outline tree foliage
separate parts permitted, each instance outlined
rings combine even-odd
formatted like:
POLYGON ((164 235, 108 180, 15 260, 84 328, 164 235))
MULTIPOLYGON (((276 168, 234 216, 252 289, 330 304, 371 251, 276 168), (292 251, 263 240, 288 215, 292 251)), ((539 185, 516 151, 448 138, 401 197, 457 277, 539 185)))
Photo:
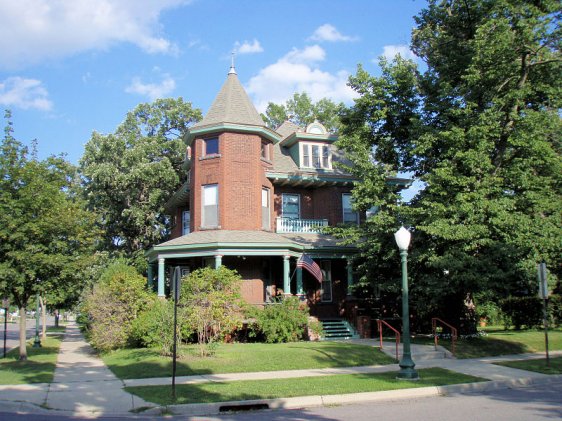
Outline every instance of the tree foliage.
POLYGON ((105 232, 103 248, 113 254, 135 259, 140 267, 144 261, 141 255, 146 248, 163 240, 169 232, 170 225, 162 207, 183 180, 180 167, 185 155, 185 147, 181 138, 189 126, 201 118, 201 112, 180 98, 175 99, 160 99, 150 104, 141 104, 128 113, 124 121, 114 133, 106 135, 94 132, 86 145, 80 166, 85 194, 89 207, 99 213, 101 226, 105 232))
POLYGON ((303 128, 317 120, 323 124, 329 132, 336 133, 340 128, 339 115, 345 107, 343 103, 336 104, 329 99, 324 98, 314 103, 308 94, 304 92, 302 93, 296 93, 284 104, 275 104, 270 102, 265 112, 262 116, 268 127, 275 129, 281 125, 284 121, 290 121, 298 126, 303 128))
POLYGON ((488 289, 498 297, 514 294, 533 294, 536 290, 536 262, 546 261, 553 277, 560 277, 562 194, 562 162, 560 153, 562 65, 560 27, 561 7, 557 1, 487 0, 433 1, 417 16, 412 38, 412 49, 428 68, 423 72, 418 71, 414 63, 398 58, 391 63, 381 61, 382 77, 373 77, 360 68, 349 83, 361 96, 344 120, 342 147, 349 153, 357 172, 366 181, 356 189, 355 197, 358 208, 373 203, 382 209, 366 226, 369 233, 379 232, 369 243, 365 255, 375 279, 383 279, 390 260, 396 260, 396 252, 384 252, 387 246, 395 249, 388 234, 403 222, 414 229, 411 260, 412 291, 419 313, 447 316, 457 320, 463 317, 462 303, 468 295, 488 289), (399 172, 414 174, 425 186, 410 203, 396 204, 392 189, 383 179, 399 172), (458 309, 455 315, 446 309, 458 309), (381 250, 383 256, 372 257, 381 250))
MULTIPOLYGON (((95 217, 86 210, 83 201, 74 193, 76 169, 61 157, 49 157, 41 162, 13 137, 13 128, 8 111, 5 135, 0 146, 0 293, 10 296, 24 314, 30 301, 35 295, 48 293, 54 302, 56 296, 61 301, 74 301, 79 296, 83 286, 81 275, 91 263, 97 232, 94 228, 95 217)), ((24 332, 20 337, 20 358, 26 359, 25 338, 25 324, 22 324, 24 332)))

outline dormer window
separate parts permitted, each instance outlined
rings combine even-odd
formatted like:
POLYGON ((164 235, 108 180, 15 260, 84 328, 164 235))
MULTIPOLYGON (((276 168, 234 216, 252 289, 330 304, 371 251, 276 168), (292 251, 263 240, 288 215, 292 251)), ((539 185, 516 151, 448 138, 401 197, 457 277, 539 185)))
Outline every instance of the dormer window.
POLYGON ((302 142, 300 145, 301 150, 300 157, 300 167, 303 168, 326 169, 332 169, 332 160, 330 146, 327 144, 302 142))
POLYGON ((206 157, 216 155, 220 154, 219 153, 219 142, 218 138, 209 138, 203 140, 203 156, 206 157))

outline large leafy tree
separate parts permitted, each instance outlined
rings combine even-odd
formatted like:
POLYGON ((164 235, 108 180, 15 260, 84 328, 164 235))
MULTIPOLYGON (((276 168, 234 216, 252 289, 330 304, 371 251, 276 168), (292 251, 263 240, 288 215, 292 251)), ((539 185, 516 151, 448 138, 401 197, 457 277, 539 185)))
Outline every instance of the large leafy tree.
MULTIPOLYGON (((350 83, 362 95, 348 116, 343 146, 367 163, 388 172, 399 171, 410 172, 424 182, 425 188, 408 204, 392 211, 415 230, 413 283, 412 290, 421 313, 444 314, 453 309, 447 316, 457 320, 464 318, 462 302, 475 293, 484 292, 496 297, 535 293, 536 262, 546 261, 553 277, 560 276, 560 251, 562 200, 562 162, 560 152, 560 121, 562 59, 560 49, 560 3, 555 1, 490 0, 466 0, 462 1, 431 1, 416 19, 411 48, 428 66, 422 74, 412 64, 399 59, 390 64, 383 62, 383 76, 373 77, 360 70, 350 83)), ((381 201, 380 206, 392 205, 392 201, 370 194, 363 200, 381 201)), ((383 211, 377 221, 386 217, 383 211)), ((365 192, 368 185, 357 190, 365 192)))
POLYGON ((100 223, 105 233, 103 248, 113 254, 135 259, 142 266, 142 253, 148 246, 158 243, 168 234, 169 222, 163 211, 163 206, 182 181, 180 167, 185 155, 185 146, 182 141, 182 136, 190 125, 202 118, 200 110, 192 108, 191 104, 179 99, 161 99, 149 104, 141 104, 128 113, 123 123, 112 134, 104 135, 94 132, 86 145, 84 154, 80 162, 80 169, 83 176, 85 193, 89 206, 101 215, 100 223))
POLYGON ((72 297, 77 297, 82 286, 81 274, 90 263, 96 239, 93 214, 85 210, 84 202, 74 193, 75 168, 60 157, 51 157, 39 162, 14 136, 9 111, 6 115, 8 122, 0 148, 0 294, 7 294, 20 309, 20 359, 26 359, 25 314, 30 302, 37 294, 64 297, 68 300, 72 297))
POLYGON ((338 131, 340 126, 339 115, 345 107, 343 103, 336 104, 326 97, 314 103, 306 92, 301 93, 296 93, 284 104, 269 103, 265 112, 262 117, 268 126, 274 129, 278 127, 284 122, 288 120, 299 126, 304 128, 309 124, 317 120, 323 124, 327 130, 334 133, 338 131))

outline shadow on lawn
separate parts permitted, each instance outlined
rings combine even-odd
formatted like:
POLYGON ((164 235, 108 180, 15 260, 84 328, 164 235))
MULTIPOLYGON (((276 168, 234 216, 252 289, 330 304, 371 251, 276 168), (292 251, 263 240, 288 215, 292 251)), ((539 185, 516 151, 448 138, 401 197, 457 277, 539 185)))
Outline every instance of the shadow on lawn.
POLYGON ((6 359, 1 361, 0 368, 0 372, 5 372, 6 379, 12 372, 14 377, 18 377, 21 383, 44 383, 52 381, 57 358, 52 356, 58 354, 58 345, 44 345, 40 348, 33 348, 29 343, 27 347, 28 359, 25 361, 19 361, 19 348, 16 348, 7 353, 6 359))

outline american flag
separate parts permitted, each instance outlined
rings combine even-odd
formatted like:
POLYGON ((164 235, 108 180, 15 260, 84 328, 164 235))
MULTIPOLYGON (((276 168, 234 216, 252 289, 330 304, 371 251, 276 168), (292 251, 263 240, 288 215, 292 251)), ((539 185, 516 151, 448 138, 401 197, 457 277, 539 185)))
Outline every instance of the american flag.
POLYGON ((323 275, 321 270, 318 264, 307 255, 303 253, 297 262, 297 266, 305 269, 321 283, 323 279, 323 275))

